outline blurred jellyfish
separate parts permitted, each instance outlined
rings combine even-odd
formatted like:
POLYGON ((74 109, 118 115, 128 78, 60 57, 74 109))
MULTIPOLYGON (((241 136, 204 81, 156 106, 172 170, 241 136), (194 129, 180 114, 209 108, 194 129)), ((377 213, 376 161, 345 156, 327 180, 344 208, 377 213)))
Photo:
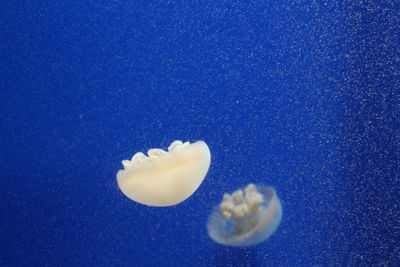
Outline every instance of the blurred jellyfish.
POLYGON ((168 147, 168 152, 161 149, 151 149, 147 151, 147 156, 140 152, 136 153, 131 160, 123 160, 122 163, 125 169, 118 171, 117 176, 118 185, 122 192, 129 198, 137 202, 150 206, 172 206, 184 201, 194 193, 200 185, 208 172, 211 157, 209 149, 206 143, 202 141, 198 141, 194 143, 175 141, 168 147))
POLYGON ((224 194, 223 199, 220 205, 214 209, 209 218, 207 226, 209 236, 217 243, 230 246, 249 246, 257 244, 265 240, 274 233, 280 223, 282 215, 282 208, 276 192, 274 188, 260 185, 256 187, 254 184, 249 184, 244 190, 240 189, 230 194, 224 194))

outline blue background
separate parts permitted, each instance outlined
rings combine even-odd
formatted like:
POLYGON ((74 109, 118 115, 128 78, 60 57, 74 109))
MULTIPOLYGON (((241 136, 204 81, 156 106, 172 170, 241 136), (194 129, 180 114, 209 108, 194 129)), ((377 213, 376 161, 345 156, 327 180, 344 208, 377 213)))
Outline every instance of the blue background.
POLYGON ((125 1, 119 0, 93 1, 1 1, 0 178, 0 266, 400 266, 400 141, 399 119, 400 113, 400 29, 399 1, 125 1), (177 206, 165 208, 146 207, 129 200, 117 188, 115 177, 123 159, 129 158, 136 152, 155 147, 165 148, 175 139, 207 141, 212 153, 211 168, 201 187, 191 198, 177 206), (276 233, 266 242, 251 248, 231 248, 217 245, 208 237, 205 225, 209 214, 225 192, 230 192, 251 182, 271 185, 276 188, 283 205, 283 220, 276 233))

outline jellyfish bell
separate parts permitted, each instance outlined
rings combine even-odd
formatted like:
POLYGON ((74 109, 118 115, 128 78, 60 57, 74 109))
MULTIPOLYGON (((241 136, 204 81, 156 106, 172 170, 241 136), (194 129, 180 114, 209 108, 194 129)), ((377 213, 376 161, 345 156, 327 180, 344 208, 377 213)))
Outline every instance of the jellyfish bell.
POLYGON ((244 190, 240 189, 230 194, 224 194, 223 199, 219 206, 214 209, 210 216, 207 225, 208 235, 216 242, 223 245, 234 246, 251 246, 259 243, 270 237, 278 227, 280 223, 282 215, 282 208, 276 192, 274 188, 260 185, 249 184, 244 190))
POLYGON ((124 169, 117 172, 117 179, 118 185, 122 192, 129 198, 139 203, 151 206, 172 206, 184 201, 194 193, 200 185, 208 172, 211 157, 209 149, 206 143, 202 141, 198 141, 194 143, 175 141, 168 147, 168 152, 161 149, 152 149, 148 150, 147 155, 139 152, 134 155, 131 160, 123 160, 122 162, 124 169))

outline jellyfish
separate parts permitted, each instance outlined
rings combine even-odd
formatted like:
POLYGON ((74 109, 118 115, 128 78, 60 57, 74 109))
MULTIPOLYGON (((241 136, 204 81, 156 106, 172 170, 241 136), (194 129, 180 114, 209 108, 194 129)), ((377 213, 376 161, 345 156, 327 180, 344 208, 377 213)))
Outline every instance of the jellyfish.
POLYGON ((257 187, 253 184, 249 184, 244 190, 240 189, 230 194, 224 194, 223 199, 219 206, 215 207, 208 220, 207 227, 209 236, 216 242, 223 245, 239 247, 254 245, 264 241, 272 235, 278 227, 280 223, 282 215, 282 208, 275 189, 271 187, 259 185, 257 187))
POLYGON ((136 153, 131 160, 123 160, 122 162, 124 169, 117 172, 117 182, 119 187, 125 196, 137 202, 145 205, 162 207, 175 205, 184 201, 194 193, 203 181, 209 169, 211 156, 209 149, 206 143, 202 141, 198 141, 193 143, 178 141, 178 140, 171 143, 167 151, 157 148, 148 150, 147 156, 140 152, 136 153))

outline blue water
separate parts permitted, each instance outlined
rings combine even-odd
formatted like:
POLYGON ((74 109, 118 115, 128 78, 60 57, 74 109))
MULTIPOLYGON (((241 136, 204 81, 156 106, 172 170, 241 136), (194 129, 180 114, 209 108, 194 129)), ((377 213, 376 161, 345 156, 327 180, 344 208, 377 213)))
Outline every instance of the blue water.
POLYGON ((398 1, 127 1, 118 0, 97 1, 1 1, 0 127, 0 266, 400 266, 400 88, 400 10, 398 1), (166 208, 152 208, 132 202, 119 191, 115 178, 123 160, 140 151, 155 147, 165 148, 175 139, 192 141, 203 140, 209 145, 212 155, 211 169, 199 190, 183 204, 166 208), (274 186, 282 202, 283 216, 281 226, 265 243, 249 248, 231 248, 218 245, 207 236, 206 223, 209 214, 225 192, 230 192, 251 182, 274 186))

